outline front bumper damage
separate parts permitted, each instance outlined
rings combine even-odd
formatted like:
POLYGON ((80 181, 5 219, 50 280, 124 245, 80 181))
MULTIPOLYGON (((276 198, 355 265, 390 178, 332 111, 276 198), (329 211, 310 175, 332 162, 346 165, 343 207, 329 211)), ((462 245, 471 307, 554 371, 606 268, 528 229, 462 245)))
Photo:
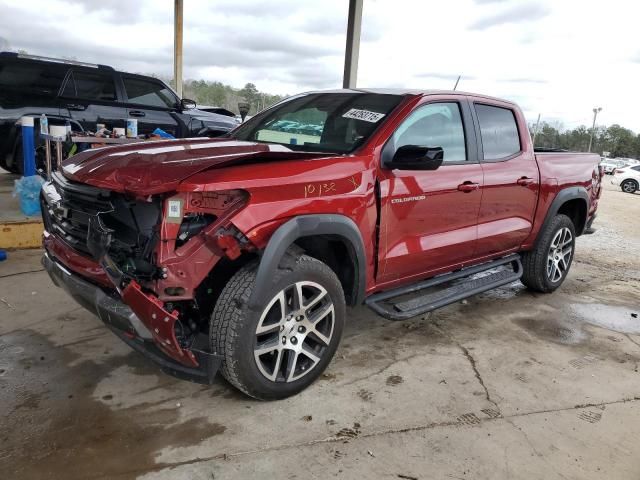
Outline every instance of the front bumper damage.
POLYGON ((199 383, 211 384, 222 361, 222 357, 208 351, 208 341, 202 336, 188 349, 181 348, 175 337, 173 326, 177 317, 176 312, 167 312, 163 307, 163 303, 153 296, 145 294, 136 282, 130 282, 120 293, 101 288, 69 270, 49 252, 45 252, 42 263, 55 285, 63 289, 82 306, 96 315, 121 339, 132 348, 159 365, 164 372, 177 377, 199 383))

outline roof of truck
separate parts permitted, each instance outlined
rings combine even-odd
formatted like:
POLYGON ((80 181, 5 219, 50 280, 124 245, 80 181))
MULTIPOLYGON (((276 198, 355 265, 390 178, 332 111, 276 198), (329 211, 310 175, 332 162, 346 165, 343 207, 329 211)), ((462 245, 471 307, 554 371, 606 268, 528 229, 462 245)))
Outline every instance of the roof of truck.
POLYGON ((514 102, 504 99, 476 93, 453 90, 423 89, 393 88, 356 88, 354 89, 341 89, 321 90, 309 92, 307 93, 345 93, 349 92, 358 93, 386 94, 393 95, 413 95, 417 96, 436 95, 449 95, 472 96, 494 101, 515 104, 514 102))

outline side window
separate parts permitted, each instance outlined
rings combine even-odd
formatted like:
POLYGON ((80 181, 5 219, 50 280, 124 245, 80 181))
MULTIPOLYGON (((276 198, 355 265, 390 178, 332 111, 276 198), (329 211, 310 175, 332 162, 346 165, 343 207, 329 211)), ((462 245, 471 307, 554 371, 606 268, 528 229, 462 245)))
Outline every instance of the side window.
POLYGON ((117 99, 114 80, 112 74, 107 74, 95 72, 73 71, 70 75, 63 92, 63 96, 70 97, 74 97, 84 99, 106 101, 116 101, 117 99))
POLYGON ((632 167, 633 170, 640 172, 640 165, 632 167))
POLYGON ((479 104, 475 104, 475 108, 478 118, 480 127, 483 150, 485 160, 498 160, 506 158, 521 151, 519 135, 514 113, 510 109, 479 104))
POLYGON ((128 98, 128 102, 151 107, 171 108, 175 106, 177 100, 171 91, 161 83, 147 80, 129 77, 124 76, 123 79, 126 93, 128 98))
POLYGON ((466 161, 465 134, 458 103, 434 103, 420 107, 411 113, 407 119, 400 125, 394 133, 392 139, 395 151, 401 146, 412 145, 435 147, 442 147, 444 154, 444 162, 453 162, 466 161))
POLYGON ((31 63, 15 61, 0 62, 0 91, 7 90, 16 91, 19 93, 26 93, 52 96, 57 94, 66 73, 66 67, 55 65, 50 65, 42 63, 31 63))

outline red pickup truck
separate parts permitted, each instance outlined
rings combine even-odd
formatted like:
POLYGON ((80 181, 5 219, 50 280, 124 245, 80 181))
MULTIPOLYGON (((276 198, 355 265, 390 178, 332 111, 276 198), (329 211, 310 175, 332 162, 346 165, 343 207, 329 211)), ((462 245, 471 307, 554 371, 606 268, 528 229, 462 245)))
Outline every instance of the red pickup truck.
POLYGON ((54 282, 96 315, 122 339, 174 375, 207 384, 218 370, 242 392, 260 399, 280 399, 301 391, 321 374, 336 351, 347 316, 346 307, 364 304, 391 321, 413 317, 487 290, 519 280, 534 291, 551 292, 562 284, 572 263, 576 237, 591 230, 601 190, 600 158, 594 154, 534 152, 524 116, 516 104, 480 95, 441 91, 337 90, 296 95, 258 114, 223 138, 172 140, 91 150, 72 156, 42 189, 42 208, 45 224, 43 263, 54 282))

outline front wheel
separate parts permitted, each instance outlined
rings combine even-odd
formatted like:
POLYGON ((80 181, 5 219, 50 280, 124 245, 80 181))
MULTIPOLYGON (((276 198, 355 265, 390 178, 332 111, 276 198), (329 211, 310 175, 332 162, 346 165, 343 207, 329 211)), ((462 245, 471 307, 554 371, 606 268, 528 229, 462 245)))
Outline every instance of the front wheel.
POLYGON ((633 180, 626 180, 622 182, 621 187, 622 191, 626 193, 634 193, 639 189, 638 182, 637 182, 633 180))
POLYGON ((210 329, 212 349, 223 356, 222 375, 238 389, 255 398, 265 400, 282 399, 300 392, 316 380, 330 362, 339 344, 345 319, 345 302, 342 287, 336 275, 328 266, 316 259, 305 255, 286 255, 287 267, 278 270, 267 292, 265 305, 258 312, 248 309, 247 304, 254 287, 257 268, 257 263, 250 264, 239 270, 223 289, 212 314, 210 329))
POLYGON ((575 248, 575 228, 570 218, 563 214, 559 214, 553 218, 544 231, 540 232, 538 241, 534 249, 522 255, 523 274, 521 280, 524 285, 533 290, 545 293, 552 292, 562 284, 568 273, 573 259, 575 248))

